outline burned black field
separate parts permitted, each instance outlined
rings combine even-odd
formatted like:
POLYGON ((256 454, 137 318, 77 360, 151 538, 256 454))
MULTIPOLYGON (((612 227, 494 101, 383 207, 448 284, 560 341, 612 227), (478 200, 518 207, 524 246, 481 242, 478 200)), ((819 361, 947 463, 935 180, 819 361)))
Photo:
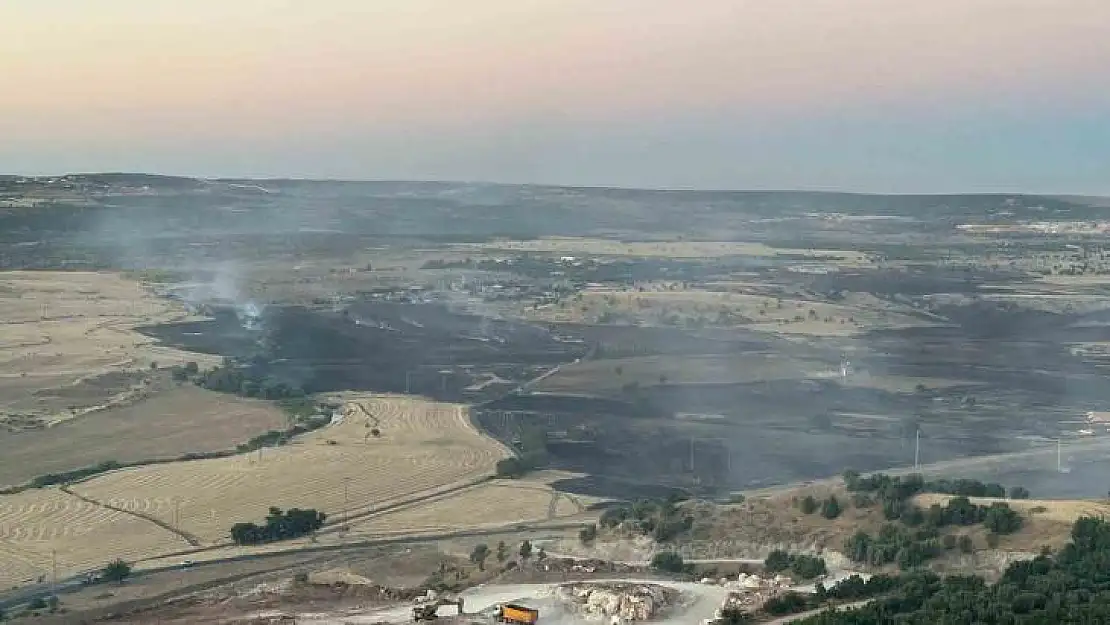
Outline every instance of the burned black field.
POLYGON ((1088 411, 1110 400, 1097 360, 1075 357, 1069 344, 1110 339, 1110 328, 1069 326, 1081 318, 1017 312, 1008 317, 1005 309, 948 315, 954 321, 943 327, 875 331, 826 344, 783 340, 754 333, 652 328, 525 324, 451 312, 441 305, 366 301, 336 312, 277 306, 268 308, 250 325, 230 310, 217 311, 210 321, 154 327, 145 331, 169 344, 233 358, 266 375, 311 392, 354 390, 415 393, 473 404, 476 422, 489 433, 518 449, 528 432, 542 431, 549 466, 583 473, 590 477, 562 482, 564 490, 619 497, 671 488, 710 493, 834 475, 848 467, 869 471, 914 464, 915 437, 920 436, 919 460, 923 463, 1021 450, 1047 444, 1088 411), (714 383, 674 383, 652 369, 661 361, 672 367, 724 366, 736 379, 730 382, 713 373, 714 383), (546 374, 571 377, 582 366, 598 370, 578 387, 543 393, 528 382, 546 374), (851 372, 841 376, 837 370, 844 347, 851 348, 851 372), (762 376, 772 360, 793 373, 762 376), (620 376, 621 385, 604 385, 604 376, 620 376))

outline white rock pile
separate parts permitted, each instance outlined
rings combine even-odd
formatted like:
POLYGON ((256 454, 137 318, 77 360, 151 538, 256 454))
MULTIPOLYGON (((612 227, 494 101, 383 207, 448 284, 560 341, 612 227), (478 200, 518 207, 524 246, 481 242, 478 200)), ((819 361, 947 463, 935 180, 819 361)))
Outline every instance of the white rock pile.
POLYGON ((649 621, 677 600, 679 592, 658 585, 606 583, 607 584, 572 584, 559 587, 560 597, 575 606, 577 610, 588 616, 616 618, 621 622, 649 621))

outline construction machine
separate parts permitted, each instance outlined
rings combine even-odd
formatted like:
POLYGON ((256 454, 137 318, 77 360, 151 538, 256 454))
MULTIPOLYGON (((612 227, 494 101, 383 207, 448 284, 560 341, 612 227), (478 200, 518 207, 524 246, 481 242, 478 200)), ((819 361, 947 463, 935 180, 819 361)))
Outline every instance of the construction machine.
POLYGON ((417 605, 413 607, 413 621, 418 622, 435 620, 438 616, 438 608, 445 606, 456 606, 458 614, 463 614, 464 608, 464 602, 461 597, 456 599, 439 598, 417 605))
POLYGON ((496 620, 502 623, 506 623, 514 625, 535 625, 538 619, 539 614, 538 610, 514 604, 505 604, 497 606, 496 615, 496 620))

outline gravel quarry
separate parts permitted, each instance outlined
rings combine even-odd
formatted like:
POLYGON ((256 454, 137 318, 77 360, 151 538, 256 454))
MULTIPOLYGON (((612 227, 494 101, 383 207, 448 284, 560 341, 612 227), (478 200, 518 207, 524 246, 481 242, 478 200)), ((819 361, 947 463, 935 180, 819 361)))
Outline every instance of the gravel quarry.
MULTIPOLYGON (((506 603, 520 603, 540 611, 539 623, 546 625, 594 625, 606 621, 604 616, 579 611, 560 589, 569 584, 557 583, 530 584, 489 585, 472 588, 459 594, 465 600, 466 614, 461 618, 454 618, 452 607, 441 608, 441 616, 437 621, 445 624, 485 622, 486 616, 496 605, 506 603)), ((730 592, 724 587, 687 582, 628 579, 610 579, 571 583, 570 586, 582 586, 586 584, 599 588, 609 585, 653 587, 678 593, 680 597, 676 604, 665 607, 662 617, 650 621, 659 625, 684 625, 711 618, 730 592)), ((361 624, 373 625, 411 623, 411 604, 406 604, 395 607, 361 612, 298 614, 298 622, 316 625, 334 625, 361 624)))

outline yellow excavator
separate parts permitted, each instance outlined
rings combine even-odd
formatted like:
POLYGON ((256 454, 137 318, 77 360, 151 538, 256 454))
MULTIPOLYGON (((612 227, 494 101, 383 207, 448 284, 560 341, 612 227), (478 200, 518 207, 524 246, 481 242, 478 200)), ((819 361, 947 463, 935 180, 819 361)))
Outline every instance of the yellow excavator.
POLYGON ((464 608, 464 602, 461 597, 456 599, 439 598, 422 603, 413 607, 413 622, 433 621, 438 617, 438 608, 445 606, 456 606, 458 614, 463 614, 464 608))

